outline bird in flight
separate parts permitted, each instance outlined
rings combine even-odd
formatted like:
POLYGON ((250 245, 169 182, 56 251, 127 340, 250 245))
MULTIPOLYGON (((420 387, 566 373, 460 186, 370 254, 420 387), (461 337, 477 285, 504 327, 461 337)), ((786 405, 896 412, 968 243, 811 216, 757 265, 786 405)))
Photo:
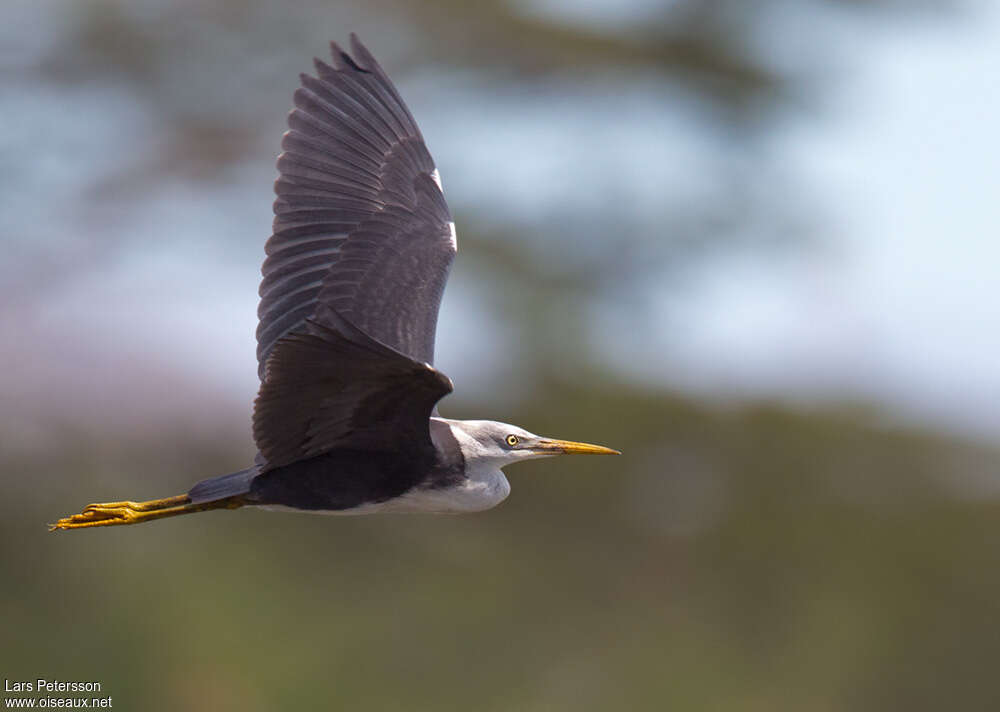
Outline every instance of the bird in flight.
POLYGON ((440 417, 436 403, 454 389, 449 378, 432 366, 439 304, 457 247, 455 226, 443 195, 441 180, 417 126, 390 79, 353 33, 350 54, 332 42, 332 65, 315 59, 316 76, 302 74, 277 163, 273 232, 266 244, 258 311, 257 352, 261 385, 253 408, 252 433, 259 451, 251 468, 197 482, 186 494, 143 502, 126 501, 94 504, 51 525, 52 530, 132 524, 201 511, 249 506, 333 514, 389 512, 473 512, 495 507, 511 490, 501 468, 518 461, 568 453, 620 454, 606 447, 538 436, 514 425, 484 420, 455 420, 440 417))

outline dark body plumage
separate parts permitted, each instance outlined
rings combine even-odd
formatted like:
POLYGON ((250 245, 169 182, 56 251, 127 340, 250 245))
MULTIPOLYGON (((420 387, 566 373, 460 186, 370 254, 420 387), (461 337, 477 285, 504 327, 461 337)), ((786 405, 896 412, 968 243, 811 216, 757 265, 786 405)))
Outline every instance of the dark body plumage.
POLYGON ((463 456, 447 424, 431 418, 438 400, 453 390, 450 380, 432 367, 437 313, 456 247, 454 228, 434 165, 415 122, 385 73, 363 45, 351 35, 353 57, 332 44, 333 67, 316 59, 317 77, 302 75, 279 156, 273 233, 266 246, 257 335, 261 387, 254 407, 253 432, 259 451, 253 468, 198 483, 188 493, 195 504, 239 495, 247 504, 278 505, 310 510, 342 510, 393 499, 412 489, 450 487, 463 478, 463 456))
POLYGON ((268 471, 253 479, 247 498, 249 503, 279 505, 300 509, 332 511, 350 509, 367 504, 387 502, 416 487, 443 488, 459 484, 464 476, 464 461, 459 446, 447 425, 431 420, 431 432, 435 447, 431 456, 420 459, 401 458, 397 452, 338 449, 322 455, 268 471))

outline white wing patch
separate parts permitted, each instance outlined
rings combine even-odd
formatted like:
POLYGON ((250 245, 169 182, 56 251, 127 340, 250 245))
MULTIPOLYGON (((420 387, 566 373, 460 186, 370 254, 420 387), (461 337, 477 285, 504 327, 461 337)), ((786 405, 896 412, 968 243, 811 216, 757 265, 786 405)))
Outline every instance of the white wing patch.
MULTIPOLYGON (((449 222, 450 239, 452 247, 457 250, 457 236, 455 222, 449 222)), ((436 167, 430 175, 443 194, 443 187, 439 171, 436 167)))

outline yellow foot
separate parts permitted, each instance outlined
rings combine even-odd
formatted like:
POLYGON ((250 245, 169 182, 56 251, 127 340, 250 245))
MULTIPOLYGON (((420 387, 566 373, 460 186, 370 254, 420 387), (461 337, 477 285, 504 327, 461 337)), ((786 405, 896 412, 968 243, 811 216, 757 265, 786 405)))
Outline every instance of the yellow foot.
POLYGON ((199 504, 192 504, 187 494, 143 502, 129 501, 91 504, 86 506, 82 513, 59 519, 56 523, 50 525, 50 531, 91 527, 134 524, 161 518, 221 508, 237 508, 243 505, 243 498, 235 497, 199 504))
POLYGON ((190 500, 185 494, 179 496, 143 502, 135 502, 129 501, 91 504, 86 506, 82 513, 63 518, 51 525, 49 530, 132 524, 168 516, 189 512, 187 505, 190 500))

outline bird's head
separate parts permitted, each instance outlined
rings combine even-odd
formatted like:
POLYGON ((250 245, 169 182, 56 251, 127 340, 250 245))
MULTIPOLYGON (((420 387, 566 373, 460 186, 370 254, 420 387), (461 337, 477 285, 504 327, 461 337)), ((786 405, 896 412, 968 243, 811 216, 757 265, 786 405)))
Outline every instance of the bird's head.
POLYGON ((522 460, 532 459, 567 454, 622 454, 615 450, 602 446, 538 436, 517 426, 495 421, 452 421, 459 425, 460 433, 465 436, 459 438, 463 453, 467 460, 487 461, 500 467, 522 460))

